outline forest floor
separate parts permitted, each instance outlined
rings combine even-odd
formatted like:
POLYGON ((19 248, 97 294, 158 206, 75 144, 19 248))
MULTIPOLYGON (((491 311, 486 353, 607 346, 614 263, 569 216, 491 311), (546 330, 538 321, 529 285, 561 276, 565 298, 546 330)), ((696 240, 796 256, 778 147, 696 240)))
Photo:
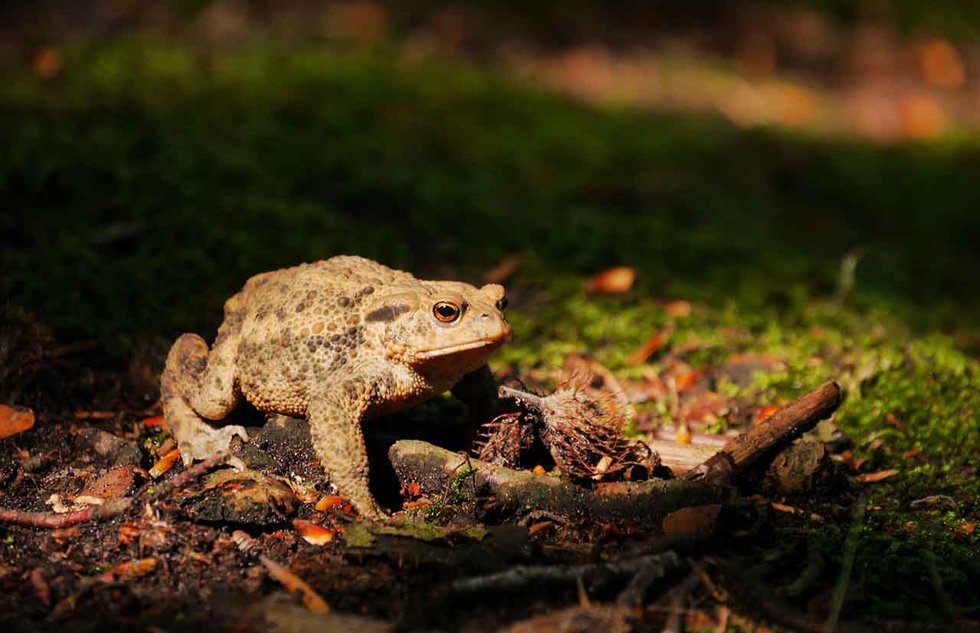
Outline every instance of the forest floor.
MULTIPOLYGON (((3 326, 0 335, 0 403, 32 408, 35 427, 0 441, 0 509, 47 511, 84 506, 84 497, 140 499, 120 517, 49 530, 0 523, 0 621, 6 630, 147 628, 300 626, 306 612, 278 597, 282 574, 258 556, 280 562, 324 597, 336 626, 487 630, 550 613, 621 629, 684 625, 696 629, 819 628, 839 616, 839 629, 969 628, 980 620, 977 456, 980 452, 976 243, 980 146, 971 136, 887 145, 840 136, 828 140, 777 129, 745 129, 714 117, 585 104, 457 60, 407 59, 384 46, 354 52, 325 45, 251 45, 223 54, 135 38, 63 46, 56 75, 14 71, 0 90, 0 256, 3 326), (651 587, 638 606, 616 606, 628 579, 603 577, 459 597, 452 583, 521 565, 591 564, 629 553, 658 535, 628 526, 540 517, 499 517, 471 498, 433 532, 375 535, 335 498, 302 433, 269 434, 260 460, 266 479, 231 487, 271 495, 268 516, 229 519, 206 479, 154 499, 151 492, 182 470, 178 464, 157 478, 149 472, 172 447, 157 417, 157 376, 169 343, 183 330, 214 336, 223 301, 253 273, 342 253, 358 254, 428 277, 502 281, 509 289, 514 340, 492 359, 497 377, 549 392, 582 363, 611 370, 637 409, 629 432, 643 439, 685 428, 695 435, 741 431, 791 398, 830 379, 847 389, 846 401, 815 437, 827 445, 827 460, 802 490, 790 491, 763 473, 742 485, 744 505, 718 522, 714 539, 680 550, 684 563, 651 587)), ((462 405, 444 398, 378 426, 381 435, 419 436, 453 449, 466 448, 462 405)), ((398 487, 382 475, 378 492, 391 507, 401 502, 398 487)))

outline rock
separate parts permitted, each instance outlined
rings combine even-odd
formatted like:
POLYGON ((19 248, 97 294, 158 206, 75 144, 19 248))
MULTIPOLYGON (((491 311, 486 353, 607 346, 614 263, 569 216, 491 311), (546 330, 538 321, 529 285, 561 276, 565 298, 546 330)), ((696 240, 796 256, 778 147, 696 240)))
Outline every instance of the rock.
POLYGON ((298 502, 289 487, 278 480, 253 470, 237 470, 232 467, 213 472, 205 478, 200 490, 182 502, 183 513, 192 520, 206 522, 223 522, 261 526, 286 523, 289 516, 295 512, 298 502))
POLYGON ((107 432, 93 428, 86 428, 77 432, 76 437, 84 448, 88 448, 96 455, 106 460, 111 467, 130 466, 138 466, 142 459, 142 454, 138 446, 134 443, 107 432))
POLYGON ((280 592, 271 595, 251 608, 238 628, 243 631, 273 631, 277 633, 338 633, 350 631, 357 631, 367 633, 382 633, 394 630, 394 626, 386 621, 355 615, 332 612, 324 613, 315 613, 300 606, 294 597, 280 592))

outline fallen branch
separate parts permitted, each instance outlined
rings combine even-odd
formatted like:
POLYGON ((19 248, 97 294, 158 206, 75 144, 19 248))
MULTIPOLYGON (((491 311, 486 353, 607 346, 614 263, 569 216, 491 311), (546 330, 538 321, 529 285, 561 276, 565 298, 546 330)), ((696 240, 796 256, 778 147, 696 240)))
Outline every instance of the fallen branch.
POLYGON ((416 440, 401 440, 391 446, 389 456, 402 486, 416 482, 427 495, 439 495, 458 479, 457 485, 465 491, 472 490, 477 493, 490 492, 497 506, 512 513, 543 510, 571 517, 587 517, 599 521, 632 521, 645 525, 659 528, 663 517, 680 508, 698 505, 718 503, 723 491, 699 482, 655 479, 639 482, 618 482, 598 485, 591 489, 554 477, 516 470, 478 460, 416 440))
POLYGON ((687 474, 686 479, 690 481, 699 481, 719 485, 727 485, 735 474, 743 473, 765 457, 771 457, 773 453, 815 426, 817 422, 830 416, 842 403, 842 390, 836 382, 829 382, 797 398, 765 420, 729 441, 721 451, 687 474))
POLYGON ((5 509, 0 510, 0 523, 11 523, 24 526, 54 529, 68 527, 84 522, 110 519, 120 516, 126 512, 133 502, 132 498, 128 497, 109 501, 99 505, 93 505, 83 509, 64 513, 46 512, 35 512, 5 509))
POLYGON ((574 582, 579 579, 588 580, 599 575, 607 580, 634 576, 641 571, 652 580, 662 578, 685 566, 684 560, 674 550, 661 553, 634 558, 620 559, 591 564, 538 566, 514 566, 502 572, 459 580, 450 584, 445 591, 455 597, 464 594, 477 594, 488 591, 512 591, 526 588, 528 585, 561 582, 574 582))

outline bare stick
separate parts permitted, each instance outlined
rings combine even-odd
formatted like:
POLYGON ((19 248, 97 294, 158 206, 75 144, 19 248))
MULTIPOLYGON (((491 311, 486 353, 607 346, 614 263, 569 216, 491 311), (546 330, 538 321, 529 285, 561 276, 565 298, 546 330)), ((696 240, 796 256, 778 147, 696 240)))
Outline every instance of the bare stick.
POLYGON ((72 526, 83 522, 104 520, 117 517, 125 513, 132 503, 132 498, 128 497, 109 501, 101 505, 93 505, 81 510, 62 513, 46 512, 34 512, 6 509, 0 511, 0 522, 9 523, 31 527, 54 529, 72 526))
POLYGON ((661 578, 684 566, 684 561, 674 550, 641 557, 614 560, 592 564, 537 566, 514 566, 502 572, 458 580, 448 585, 447 592, 454 595, 480 593, 488 590, 501 591, 511 591, 525 588, 529 585, 534 584, 561 582, 573 582, 581 578, 589 578, 600 574, 607 577, 628 577, 643 571, 651 577, 661 578))
POLYGON ((842 401, 842 390, 836 382, 829 382, 797 398, 765 420, 729 441, 721 451, 690 472, 685 478, 692 481, 703 481, 714 484, 727 484, 735 473, 743 473, 763 457, 771 456, 775 449, 782 447, 814 427, 818 421, 827 418, 838 408, 842 401))
POLYGON ((179 473, 169 480, 151 489, 153 492, 148 492, 148 496, 152 499, 157 499, 169 494, 175 490, 182 488, 192 481, 206 474, 212 469, 224 463, 230 456, 229 451, 222 451, 195 464, 179 473))

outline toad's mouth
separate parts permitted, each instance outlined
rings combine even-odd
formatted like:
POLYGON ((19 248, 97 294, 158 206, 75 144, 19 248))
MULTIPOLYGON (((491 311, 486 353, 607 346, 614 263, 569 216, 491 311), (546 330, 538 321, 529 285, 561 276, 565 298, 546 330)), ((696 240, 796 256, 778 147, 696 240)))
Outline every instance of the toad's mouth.
POLYGON ((414 355, 415 361, 424 361, 463 353, 471 351, 498 347, 504 343, 509 337, 509 330, 505 336, 490 337, 467 342, 433 348, 418 351, 414 355))

